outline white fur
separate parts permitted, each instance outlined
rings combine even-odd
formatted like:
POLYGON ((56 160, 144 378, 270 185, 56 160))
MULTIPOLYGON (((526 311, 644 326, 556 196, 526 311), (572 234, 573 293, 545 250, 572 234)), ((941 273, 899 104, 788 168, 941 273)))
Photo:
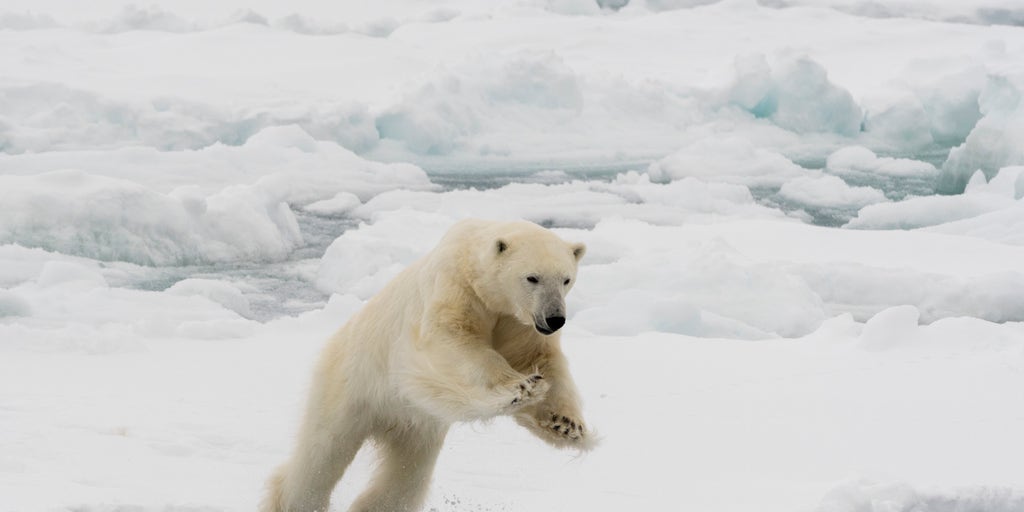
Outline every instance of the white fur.
POLYGON ((270 478, 264 512, 326 512, 331 492, 365 439, 377 442, 383 460, 372 482, 351 507, 356 512, 417 510, 424 500, 435 462, 450 423, 514 414, 516 421, 553 446, 588 449, 592 443, 582 423, 579 398, 560 347, 559 333, 543 336, 534 325, 564 306, 564 297, 574 283, 578 260, 586 250, 582 244, 568 244, 543 227, 531 223, 465 220, 452 227, 435 249, 403 271, 328 341, 316 369, 304 420, 292 458, 270 478))

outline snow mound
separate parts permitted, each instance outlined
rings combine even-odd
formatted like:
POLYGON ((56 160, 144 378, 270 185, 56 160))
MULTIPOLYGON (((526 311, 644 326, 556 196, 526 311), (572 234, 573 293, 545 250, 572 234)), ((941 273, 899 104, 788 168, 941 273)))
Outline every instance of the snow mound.
POLYGON ((860 345, 867 349, 876 350, 890 348, 913 340, 917 329, 920 313, 916 307, 909 305, 903 305, 890 308, 880 312, 867 321, 860 337, 860 345))

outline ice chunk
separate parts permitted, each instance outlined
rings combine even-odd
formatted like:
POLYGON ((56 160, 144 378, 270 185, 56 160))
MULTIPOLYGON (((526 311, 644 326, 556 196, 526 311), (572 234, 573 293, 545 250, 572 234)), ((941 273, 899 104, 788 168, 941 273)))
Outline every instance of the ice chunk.
POLYGON ((581 85, 574 71, 556 54, 525 52, 505 62, 474 62, 465 65, 474 71, 453 72, 425 86, 378 117, 376 124, 380 137, 399 141, 409 150, 417 154, 430 155, 449 154, 460 146, 464 138, 481 131, 486 126, 498 122, 534 123, 533 117, 539 116, 539 122, 553 117, 574 116, 583 106, 581 85))
POLYGON ((857 173, 880 174, 890 176, 912 176, 935 177, 939 171, 931 164, 916 160, 900 158, 879 157, 869 149, 862 146, 849 146, 836 151, 827 157, 826 167, 828 170, 840 173, 857 173))
POLYGON ((817 177, 803 177, 784 183, 779 192, 780 197, 803 204, 822 207, 845 208, 858 208, 871 204, 888 201, 882 191, 871 187, 850 186, 841 179, 834 176, 825 175, 817 177))
POLYGON ((860 343, 865 349, 878 350, 890 348, 913 341, 917 330, 920 313, 916 307, 909 305, 902 305, 889 308, 877 314, 866 323, 860 337, 860 343))
POLYGON ((978 170, 983 171, 986 177, 993 177, 1001 167, 1024 164, 1024 147, 1019 142, 1024 139, 1024 104, 1021 100, 1021 94, 1016 85, 1007 79, 998 77, 990 79, 978 100, 984 116, 974 127, 963 144, 951 150, 947 159, 943 166, 939 184, 939 190, 947 193, 957 193, 963 191, 970 177, 978 170))
POLYGON ((186 296, 201 296, 219 304, 224 307, 237 313, 241 316, 247 318, 253 317, 248 299, 243 294, 236 286, 228 282, 210 279, 189 278, 178 282, 166 290, 167 293, 186 296))
POLYGON ((911 229, 937 225, 974 217, 1012 206, 1012 200, 991 193, 974 193, 955 196, 938 196, 915 197, 898 202, 873 204, 865 207, 858 212, 857 216, 843 227, 859 229, 911 229))
POLYGON ((806 57, 786 62, 773 71, 762 54, 736 59, 737 79, 728 94, 733 103, 761 118, 768 118, 781 127, 800 133, 824 132, 853 136, 860 132, 864 116, 862 109, 857 105, 850 93, 829 81, 826 70, 818 63, 806 57))
POLYGON ((352 193, 341 191, 332 198, 319 201, 304 206, 302 210, 321 216, 339 216, 349 212, 361 205, 359 198, 352 193))
POLYGON ((353 294, 362 299, 369 299, 403 269, 432 248, 452 223, 452 218, 406 209, 379 215, 375 223, 347 231, 330 245, 324 254, 316 278, 316 286, 325 293, 353 294))
POLYGON ((120 260, 149 265, 252 259, 281 259, 302 240, 294 217, 286 205, 266 196, 256 187, 231 187, 206 198, 206 206, 199 215, 195 206, 188 207, 179 200, 131 182, 73 171, 57 171, 31 176, 0 176, 0 208, 12 214, 0 218, 0 242, 10 242, 104 260, 120 260))
POLYGON ((779 186, 789 180, 809 175, 807 171, 780 154, 770 150, 756 147, 746 140, 738 137, 717 137, 702 139, 671 154, 651 164, 647 171, 653 181, 663 182, 691 177, 707 181, 733 183, 751 186, 779 186))

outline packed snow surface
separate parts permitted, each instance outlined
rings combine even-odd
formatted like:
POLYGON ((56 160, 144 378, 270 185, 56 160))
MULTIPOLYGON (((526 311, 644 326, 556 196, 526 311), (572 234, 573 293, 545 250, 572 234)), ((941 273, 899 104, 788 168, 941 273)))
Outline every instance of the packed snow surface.
MULTIPOLYGON (((1024 508, 1024 167, 1024 8, 1015 0, 547 0, 226 1, 175 0, 125 6, 121 0, 5 0, 0 12, 0 511, 252 511, 261 497, 263 482, 292 446, 312 365, 325 338, 461 218, 528 219, 589 246, 572 293, 563 341, 600 446, 586 455, 553 451, 506 419, 454 427, 438 463, 427 511, 696 510, 750 512, 1018 512, 1024 508)), ((373 447, 365 448, 334 494, 332 511, 346 510, 373 471, 373 447)))

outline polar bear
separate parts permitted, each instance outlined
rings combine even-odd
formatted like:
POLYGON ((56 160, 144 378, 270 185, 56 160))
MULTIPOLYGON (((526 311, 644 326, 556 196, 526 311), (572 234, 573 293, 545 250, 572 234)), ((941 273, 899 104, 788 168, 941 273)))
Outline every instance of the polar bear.
POLYGON ((587 450, 594 444, 581 416, 581 402, 560 347, 559 330, 565 322, 565 297, 575 282, 577 266, 586 249, 582 243, 567 243, 550 231, 533 223, 465 220, 453 226, 432 251, 399 274, 329 339, 316 368, 304 419, 292 457, 269 480, 264 512, 326 512, 331 492, 364 441, 374 440, 381 456, 380 465, 369 486, 352 505, 353 512, 418 510, 425 497, 435 462, 451 423, 509 415, 543 440, 557 447, 587 450))

